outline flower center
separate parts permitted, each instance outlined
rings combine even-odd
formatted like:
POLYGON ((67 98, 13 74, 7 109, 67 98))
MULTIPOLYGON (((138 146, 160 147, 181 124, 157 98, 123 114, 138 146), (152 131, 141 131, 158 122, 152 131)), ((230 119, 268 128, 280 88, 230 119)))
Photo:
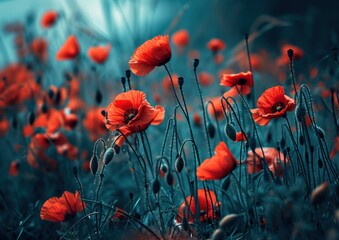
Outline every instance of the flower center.
POLYGON ((138 110, 133 108, 134 109, 129 109, 125 111, 124 116, 124 123, 127 124, 138 114, 138 110))
POLYGON ((242 78, 241 77, 238 81, 239 86, 240 85, 242 85, 246 84, 246 79, 242 78))
POLYGON ((272 106, 272 113, 274 113, 279 112, 285 108, 285 105, 281 102, 279 102, 275 104, 272 106))

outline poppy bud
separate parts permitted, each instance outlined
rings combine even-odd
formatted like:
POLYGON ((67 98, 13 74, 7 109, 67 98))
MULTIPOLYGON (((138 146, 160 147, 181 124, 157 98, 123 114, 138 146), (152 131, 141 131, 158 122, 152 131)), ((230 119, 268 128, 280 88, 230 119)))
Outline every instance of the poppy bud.
POLYGON ((288 49, 287 52, 289 59, 292 60, 294 53, 295 52, 291 49, 288 49))
POLYGON ((317 136, 321 138, 322 139, 324 139, 325 135, 325 133, 323 129, 318 126, 316 126, 316 132, 317 136))
POLYGON ((98 161, 96 155, 94 154, 90 161, 90 169, 93 175, 96 175, 96 173, 98 169, 98 161))
POLYGON ((189 224, 188 220, 186 216, 183 216, 182 221, 181 221, 183 229, 186 231, 189 229, 189 224))
POLYGON ((160 182, 158 178, 156 178, 153 183, 152 186, 152 190, 155 195, 158 193, 159 193, 161 187, 160 182))
POLYGON ((175 167, 177 172, 179 173, 183 170, 185 163, 184 165, 184 161, 183 158, 179 156, 176 160, 175 163, 175 167))
POLYGON ((325 201, 329 192, 329 183, 327 182, 325 182, 315 188, 312 192, 311 195, 311 203, 315 205, 319 204, 325 201))
POLYGON ((119 147, 116 143, 113 147, 116 154, 119 154, 120 152, 120 145, 119 147))
POLYGON ((104 159, 105 165, 107 165, 113 160, 114 154, 114 150, 112 148, 108 148, 105 153, 104 155, 104 159))
POLYGON ((55 99, 55 101, 54 99, 55 104, 59 105, 61 100, 61 92, 59 88, 56 94, 55 99))
POLYGON ((78 171, 77 167, 73 167, 73 173, 76 178, 78 177, 78 171))
POLYGON ((166 164, 162 164, 160 167, 160 170, 163 175, 165 175, 166 174, 168 170, 168 166, 166 164))
POLYGON ((305 118, 306 114, 306 110, 304 106, 300 105, 299 104, 296 108, 295 112, 297 120, 300 122, 303 122, 301 121, 305 118))
POLYGON ((126 78, 129 79, 131 75, 131 70, 126 70, 125 73, 126 78))
POLYGON ((216 229, 213 233, 211 237, 211 240, 224 240, 226 236, 224 231, 220 229, 216 229))
POLYGON ((178 77, 178 83, 180 87, 182 87, 184 83, 184 78, 182 77, 178 77))
POLYGON ((166 176, 166 181, 168 185, 172 186, 173 185, 175 181, 174 182, 174 177, 172 173, 170 172, 172 171, 168 171, 167 175, 166 176))
POLYGON ((198 66, 199 64, 199 59, 194 59, 193 62, 193 66, 195 70, 198 66))
POLYGON ((222 218, 220 222, 219 223, 220 228, 225 229, 229 227, 229 226, 233 224, 238 217, 238 215, 236 214, 229 214, 222 218))
POLYGON ((95 97, 96 103, 99 104, 102 102, 102 98, 103 98, 101 91, 98 89, 97 89, 95 97))
POLYGON ((234 124, 228 123, 225 126, 225 133, 227 137, 233 141, 236 141, 236 131, 234 126, 232 125, 234 124))
POLYGON ((209 123, 208 121, 207 126, 208 133, 211 139, 213 139, 215 135, 215 131, 216 131, 215 127, 210 121, 209 123))
POLYGON ((300 145, 304 145, 305 139, 304 141, 304 136, 302 135, 299 136, 299 141, 300 145))
POLYGON ((231 182, 230 183, 230 178, 228 177, 226 177, 222 184, 222 189, 225 191, 227 191, 229 187, 231 182))
POLYGON ((30 125, 33 125, 35 120, 35 115, 33 111, 31 111, 30 113, 29 111, 28 117, 28 121, 30 125))

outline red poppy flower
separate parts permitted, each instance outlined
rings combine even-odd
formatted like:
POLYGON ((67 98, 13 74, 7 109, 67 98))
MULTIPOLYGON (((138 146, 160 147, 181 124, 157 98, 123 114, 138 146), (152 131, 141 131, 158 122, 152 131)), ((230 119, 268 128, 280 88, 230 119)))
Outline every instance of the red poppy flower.
POLYGON ((198 79, 199 81, 202 86, 208 86, 212 85, 214 81, 214 76, 207 72, 201 72, 200 74, 199 72, 198 79))
POLYGON ((227 176, 234 169, 237 164, 237 161, 224 142, 221 142, 216 146, 215 151, 215 155, 210 158, 205 160, 197 169, 196 174, 197 172, 197 177, 201 180, 218 180, 223 178, 227 176))
MULTIPOLYGON (((200 215, 200 220, 201 222, 211 220, 214 218, 214 220, 219 218, 220 216, 218 212, 220 206, 220 202, 217 202, 215 193, 211 190, 198 189, 198 194, 197 192, 198 197, 199 207, 201 213, 204 212, 204 214, 200 215)), ((195 205, 194 196, 188 196, 187 198, 186 196, 186 201, 183 201, 178 210, 178 214, 176 220, 180 224, 182 219, 185 215, 186 216, 189 222, 194 222, 194 221, 196 214, 196 209, 195 205)))
POLYGON ((80 51, 80 47, 76 37, 73 35, 71 35, 60 48, 56 55, 56 59, 60 61, 65 60, 70 60, 75 58, 79 55, 80 51))
POLYGON ((235 142, 244 141, 246 140, 246 138, 244 134, 245 133, 240 132, 236 132, 236 138, 235 142))
POLYGON ((9 171, 9 175, 13 176, 17 176, 19 173, 19 162, 16 160, 15 160, 11 162, 10 165, 9 171))
POLYGON ((284 88, 281 86, 276 86, 266 90, 259 98, 257 102, 258 108, 251 110, 254 120, 260 125, 264 126, 268 124, 270 120, 274 118, 278 118, 286 114, 287 111, 293 111, 295 107, 295 101, 291 98, 285 95, 284 94, 284 88))
POLYGON ((251 91, 251 87, 253 87, 253 77, 252 73, 249 71, 245 73, 241 72, 237 74, 223 74, 223 76, 221 80, 220 85, 229 87, 233 88, 229 91, 233 93, 235 93, 230 95, 235 95, 239 92, 238 91, 242 93, 244 95, 249 94, 251 91))
POLYGON ((46 40, 42 38, 37 38, 33 40, 30 47, 33 54, 36 58, 43 62, 44 62, 47 60, 48 56, 48 44, 46 40))
POLYGON ((56 21, 58 17, 58 13, 56 11, 50 10, 52 11, 46 11, 43 15, 41 19, 41 26, 44 28, 49 28, 54 25, 54 24, 56 21))
POLYGON ((214 38, 210 40, 207 44, 207 48, 213 52, 217 52, 223 50, 226 46, 224 42, 225 41, 221 41, 223 40, 216 38, 214 38))
POLYGON ((224 116, 223 108, 222 107, 221 102, 221 98, 219 97, 215 97, 208 100, 212 102, 212 104, 211 104, 208 105, 207 111, 210 116, 214 118, 216 117, 219 120, 223 118, 224 116), (214 106, 214 108, 212 107, 214 106), (213 106, 212 105, 213 103, 213 106))
POLYGON ((182 48, 188 45, 189 41, 189 34, 186 30, 182 29, 174 33, 171 38, 172 42, 178 47, 182 48))
POLYGON ((84 208, 82 207, 86 207, 84 202, 83 204, 81 200, 80 201, 80 196, 77 190, 75 194, 67 191, 65 191, 60 198, 54 197, 51 198, 46 201, 43 205, 40 212, 40 216, 42 220, 44 220, 54 222, 62 222, 74 217, 78 212, 82 212, 84 208))
MULTIPOLYGON (((107 107, 106 112, 106 117, 105 121, 106 127, 110 130, 115 130, 119 129, 126 137, 134 133, 147 129, 150 124, 154 125, 158 125, 164 120, 165 110, 162 106, 158 105, 153 108, 150 104, 146 99, 145 93, 135 90, 131 90, 124 93, 119 94, 111 104, 107 107)), ((116 143, 120 145, 123 143, 124 139, 123 137, 119 137, 119 141, 116 143)))
POLYGON ((9 129, 10 125, 10 124, 7 118, 1 117, 0 118, 0 137, 2 137, 6 135, 9 129))
POLYGON ((90 135, 91 140, 95 141, 95 140, 104 135, 107 133, 107 129, 104 123, 104 116, 101 114, 102 108, 92 108, 92 109, 88 111, 84 120, 83 119, 83 124, 85 128, 86 128, 90 135))
POLYGON ((103 64, 107 59, 109 55, 111 47, 110 45, 105 46, 107 47, 101 46, 93 47, 89 48, 87 53, 91 60, 96 63, 101 64, 103 64))
MULTIPOLYGON (((263 148, 264 153, 265 157, 264 162, 265 160, 271 172, 275 175, 277 175, 282 176, 283 172, 283 170, 282 165, 289 162, 289 158, 284 159, 284 155, 281 151, 280 154, 276 148, 263 148)), ((262 152, 260 148, 255 148, 256 157, 251 150, 248 153, 248 160, 247 158, 248 172, 250 174, 257 173, 263 170, 264 169, 259 158, 259 157, 262 158, 263 156, 262 152)))
MULTIPOLYGON (((171 91, 172 87, 171 80, 170 82, 170 78, 169 76, 165 76, 162 81, 162 85, 164 89, 164 90, 169 91, 171 91)), ((172 79, 174 87, 177 88, 179 87, 178 79, 178 75, 176 74, 172 74, 172 79)))
POLYGON ((301 48, 291 44, 284 44, 281 48, 281 55, 277 60, 277 65, 279 66, 288 65, 290 61, 289 56, 288 58, 287 51, 290 49, 294 50, 293 51, 293 60, 296 60, 301 58, 304 56, 304 52, 301 48))
POLYGON ((166 36, 157 36, 152 39, 147 41, 137 48, 134 53, 130 59, 129 64, 131 70, 135 75, 142 76, 146 75, 150 72, 157 66, 161 66, 165 64, 170 61, 171 57, 171 50, 169 42, 169 38, 167 34, 166 36))

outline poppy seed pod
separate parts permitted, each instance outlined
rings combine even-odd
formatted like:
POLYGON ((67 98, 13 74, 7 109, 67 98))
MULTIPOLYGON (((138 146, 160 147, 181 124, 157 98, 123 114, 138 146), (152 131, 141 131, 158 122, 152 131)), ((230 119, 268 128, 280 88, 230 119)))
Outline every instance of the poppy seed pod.
POLYGON ((220 229, 216 229, 213 233, 211 239, 212 240, 224 240, 226 236, 224 231, 220 229))
POLYGON ((209 123, 208 121, 207 126, 208 133, 211 139, 213 139, 215 135, 215 131, 216 131, 215 127, 210 121, 209 123))
POLYGON ((195 70, 198 66, 200 61, 198 60, 200 59, 194 59, 193 62, 193 66, 195 70))
POLYGON ((108 148, 105 153, 104 155, 104 159, 105 165, 107 165, 113 160, 114 154, 114 150, 112 148, 108 148))
POLYGON ((156 178, 153 183, 152 186, 152 190, 154 194, 160 193, 159 192, 161 187, 160 182, 158 178, 156 178))
POLYGON ((314 189, 311 194, 311 198, 310 199, 312 204, 316 205, 321 203, 325 201, 328 195, 329 191, 329 183, 327 182, 325 182, 321 184, 314 189))
POLYGON ((103 98, 101 91, 98 89, 97 89, 95 97, 96 103, 99 104, 102 102, 102 98, 103 98))
POLYGON ((178 83, 180 87, 182 87, 184 83, 184 78, 182 77, 178 77, 178 83))
POLYGON ((226 136, 232 140, 232 141, 236 141, 236 131, 234 125, 230 123, 227 123, 225 126, 225 132, 226 136))
POLYGON ((172 186, 175 182, 173 174, 172 175, 171 171, 168 171, 167 175, 166 176, 166 181, 168 185, 172 186))
POLYGON ((94 154, 91 159, 90 162, 90 169, 93 175, 96 175, 96 173, 98 169, 98 160, 95 154, 94 154))
POLYGON ((220 228, 225 229, 229 227, 233 224, 238 217, 238 215, 236 214, 229 214, 224 217, 223 217, 219 223, 220 228))
POLYGON ((183 169, 185 164, 183 158, 179 156, 176 160, 175 163, 175 167, 177 172, 180 173, 183 169))
POLYGON ((287 52, 288 56, 290 59, 291 60, 292 60, 294 53, 293 49, 288 49, 287 52))

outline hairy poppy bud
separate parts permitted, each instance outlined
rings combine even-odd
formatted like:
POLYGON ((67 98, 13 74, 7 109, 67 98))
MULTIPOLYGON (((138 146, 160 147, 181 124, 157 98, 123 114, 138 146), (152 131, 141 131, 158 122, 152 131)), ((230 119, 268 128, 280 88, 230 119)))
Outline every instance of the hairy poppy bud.
POLYGON ((208 121, 207 126, 208 133, 211 139, 213 139, 215 135, 215 131, 216 131, 215 127, 210 121, 209 123, 208 121))
POLYGON ((224 231, 220 229, 216 229, 213 233, 211 237, 211 240, 224 240, 226 236, 224 231))
POLYGON ((35 120, 35 114, 32 110, 30 113, 29 111, 28 117, 28 121, 30 125, 33 125, 35 120))
POLYGON ((325 182, 315 188, 312 192, 311 195, 311 203, 316 205, 321 203, 325 201, 328 195, 329 191, 329 183, 327 182, 325 182))
POLYGON ((90 162, 90 169, 93 175, 96 175, 96 173, 98 169, 98 160, 95 154, 94 154, 91 159, 90 162))
POLYGON ((184 83, 184 78, 182 77, 178 77, 178 83, 180 87, 182 87, 184 83))
POLYGON ((300 105, 299 104, 296 108, 295 112, 297 120, 300 122, 303 122, 301 121, 305 118, 306 114, 306 110, 304 106, 300 105))
POLYGON ((288 49, 287 52, 289 59, 292 60, 294 53, 295 52, 291 49, 288 49))
POLYGON ((152 190, 154 194, 157 194, 160 190, 161 187, 160 182, 158 178, 156 178, 153 183, 152 186, 152 190))
POLYGON ((114 150, 112 148, 108 148, 105 153, 104 155, 104 159, 105 165, 107 165, 113 160, 114 154, 114 150))
POLYGON ((316 126, 316 132, 317 136, 321 138, 322 139, 324 139, 325 135, 325 133, 323 129, 318 126, 316 126))
POLYGON ((229 226, 233 224, 238 217, 238 215, 236 214, 229 214, 222 218, 220 222, 219 221, 219 226, 223 229, 227 229, 229 226))
POLYGON ((103 101, 102 100, 103 97, 101 92, 98 88, 95 95, 95 97, 96 103, 99 104, 103 101))
POLYGON ((166 176, 166 180, 167 184, 171 186, 175 183, 173 173, 172 175, 171 171, 168 171, 168 172, 166 176))
POLYGON ((78 171, 77 167, 73 167, 73 173, 76 178, 78 175, 78 171))
POLYGON ((194 59, 193 62, 193 66, 195 70, 198 66, 199 64, 199 59, 194 59))
POLYGON ((177 172, 180 173, 183 169, 185 164, 183 158, 179 156, 176 160, 175 163, 175 167, 177 172))
POLYGON ((131 75, 131 70, 126 70, 125 73, 126 78, 128 78, 129 79, 131 75))
POLYGON ((225 132, 226 136, 232 140, 232 141, 236 141, 236 131, 234 125, 230 123, 227 123, 225 126, 225 132))

